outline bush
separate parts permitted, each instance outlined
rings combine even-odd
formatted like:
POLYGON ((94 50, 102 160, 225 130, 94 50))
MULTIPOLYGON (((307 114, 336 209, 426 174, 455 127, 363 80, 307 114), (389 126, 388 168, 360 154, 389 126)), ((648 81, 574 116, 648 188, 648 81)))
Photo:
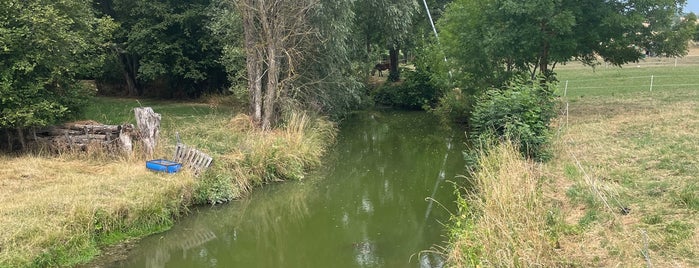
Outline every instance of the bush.
POLYGON ((467 122, 471 112, 473 103, 473 96, 465 94, 458 87, 444 94, 439 100, 438 105, 433 109, 429 111, 437 115, 444 120, 450 122, 456 122, 463 123, 467 122))
POLYGON ((375 91, 373 95, 374 102, 378 104, 391 106, 406 109, 422 109, 436 104, 440 94, 439 88, 432 83, 429 72, 419 70, 413 71, 408 71, 404 72, 405 80, 401 83, 384 84, 375 91))
POLYGON ((550 139, 549 123, 555 115, 555 106, 552 86, 547 84, 542 86, 537 82, 528 82, 516 81, 505 89, 491 89, 478 99, 470 119, 472 140, 481 140, 485 137, 492 136, 501 140, 508 139, 519 143, 519 150, 524 156, 541 161, 545 160, 550 156, 546 149, 550 139))

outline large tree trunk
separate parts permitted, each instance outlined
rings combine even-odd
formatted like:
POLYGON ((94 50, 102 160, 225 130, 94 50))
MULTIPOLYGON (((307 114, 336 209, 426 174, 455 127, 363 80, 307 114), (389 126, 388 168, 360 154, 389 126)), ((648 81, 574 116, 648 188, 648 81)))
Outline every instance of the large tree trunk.
POLYGON ((250 111, 253 121, 257 126, 261 126, 262 118, 262 85, 263 56, 261 51, 257 46, 256 30, 255 21, 256 21, 255 16, 249 8, 241 8, 243 23, 245 43, 247 75, 248 81, 248 91, 250 95, 250 111))
POLYGON ((399 50, 397 46, 393 46, 389 48, 389 50, 390 70, 388 78, 391 81, 397 81, 400 79, 400 75, 398 65, 399 65, 398 56, 398 52, 399 50))
POLYGON ((23 129, 18 127, 17 129, 16 127, 18 139, 20 141, 21 147, 22 150, 25 151, 27 146, 26 147, 26 143, 23 130, 21 130, 23 129))
POLYGON ((145 152, 148 157, 153 157, 159 134, 160 123, 161 119, 161 114, 155 113, 151 107, 138 107, 134 109, 138 128, 139 128, 141 140, 143 144, 145 152))
POLYGON ((131 56, 127 55, 125 51, 117 51, 123 68, 122 72, 126 83, 128 96, 139 96, 141 92, 140 91, 137 85, 136 77, 138 69, 137 65, 137 61, 131 56))
POLYGON ((248 73, 248 88, 250 93, 252 118, 256 125, 264 130, 270 130, 274 125, 277 118, 277 103, 285 94, 284 85, 293 79, 295 65, 302 56, 300 46, 308 36, 313 36, 314 30, 307 25, 307 11, 317 2, 311 1, 285 0, 237 0, 236 5, 240 11, 243 22, 247 61, 246 65, 248 73), (282 58, 288 60, 282 62, 282 58))
MULTIPOLYGON (((279 50, 279 38, 278 27, 282 27, 280 25, 276 25, 276 18, 275 14, 271 14, 271 16, 265 13, 261 14, 261 18, 263 33, 265 35, 266 47, 267 75, 267 84, 265 88, 265 94, 263 104, 263 109, 264 113, 262 123, 262 130, 271 130, 275 111, 274 107, 276 102, 277 87, 279 86, 279 77, 280 69, 277 57, 279 50)), ((261 4, 260 9, 264 8, 261 4)))

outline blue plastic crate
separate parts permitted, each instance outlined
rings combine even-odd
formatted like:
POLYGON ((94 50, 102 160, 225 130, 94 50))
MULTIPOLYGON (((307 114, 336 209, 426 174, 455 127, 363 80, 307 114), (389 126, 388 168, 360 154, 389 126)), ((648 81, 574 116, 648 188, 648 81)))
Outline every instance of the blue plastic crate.
POLYGON ((157 159, 155 160, 151 160, 146 162, 146 168, 150 169, 151 170, 159 172, 174 173, 178 172, 181 168, 183 164, 163 159, 157 159))

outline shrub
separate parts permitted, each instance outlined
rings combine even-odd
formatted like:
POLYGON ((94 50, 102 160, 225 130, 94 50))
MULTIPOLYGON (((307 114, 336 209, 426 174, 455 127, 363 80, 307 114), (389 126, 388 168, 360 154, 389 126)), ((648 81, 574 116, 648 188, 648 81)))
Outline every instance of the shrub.
POLYGON ((452 90, 447 92, 440 98, 436 107, 430 111, 446 121, 463 123, 467 122, 471 112, 473 103, 473 96, 465 94, 459 88, 455 88, 452 90))
POLYGON ((400 83, 387 83, 380 87, 374 92, 373 97, 375 103, 385 105, 406 109, 421 109, 436 104, 440 94, 439 88, 432 83, 429 72, 418 70, 405 72, 405 80, 400 83))
POLYGON ((516 81, 505 89, 491 89, 478 99, 470 119, 472 140, 479 140, 486 136, 492 136, 501 140, 507 139, 518 142, 520 152, 527 157, 542 161, 550 157, 546 149, 550 139, 549 123, 555 115, 555 105, 552 85, 542 85, 537 82, 528 82, 516 81))

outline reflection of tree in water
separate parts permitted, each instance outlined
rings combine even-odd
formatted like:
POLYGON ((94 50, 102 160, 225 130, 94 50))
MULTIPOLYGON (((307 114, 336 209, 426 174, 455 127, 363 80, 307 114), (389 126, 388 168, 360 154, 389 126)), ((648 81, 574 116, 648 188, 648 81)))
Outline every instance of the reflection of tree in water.
MULTIPOLYGON (((452 140, 447 134, 450 130, 435 130, 441 128, 435 119, 428 115, 422 113, 405 116, 383 116, 379 114, 371 114, 353 122, 357 125, 345 125, 341 136, 338 142, 344 150, 337 153, 351 157, 336 157, 343 162, 342 168, 333 171, 332 176, 347 180, 347 184, 354 184, 347 189, 362 189, 361 194, 340 191, 333 197, 348 201, 348 206, 338 212, 346 237, 358 237, 354 243, 355 261, 360 267, 401 266, 401 264, 384 263, 381 259, 393 253, 393 249, 386 249, 399 245, 420 251, 427 248, 420 248, 426 226, 428 205, 423 199, 434 194, 438 185, 434 182, 445 177, 444 170, 446 163, 446 152, 451 149, 452 140), (401 227, 393 229, 385 229, 385 221, 393 222, 401 227), (377 241, 367 234, 374 234, 383 233, 377 241), (415 233, 404 233, 403 230, 415 230, 415 233), (400 223, 394 220, 401 219, 400 223)), ((424 268, 426 264, 441 266, 435 258, 422 253, 420 260, 412 260, 424 268)), ((406 259, 411 256, 393 256, 399 259, 406 259)), ((460 157, 458 150, 453 157, 460 157)))

